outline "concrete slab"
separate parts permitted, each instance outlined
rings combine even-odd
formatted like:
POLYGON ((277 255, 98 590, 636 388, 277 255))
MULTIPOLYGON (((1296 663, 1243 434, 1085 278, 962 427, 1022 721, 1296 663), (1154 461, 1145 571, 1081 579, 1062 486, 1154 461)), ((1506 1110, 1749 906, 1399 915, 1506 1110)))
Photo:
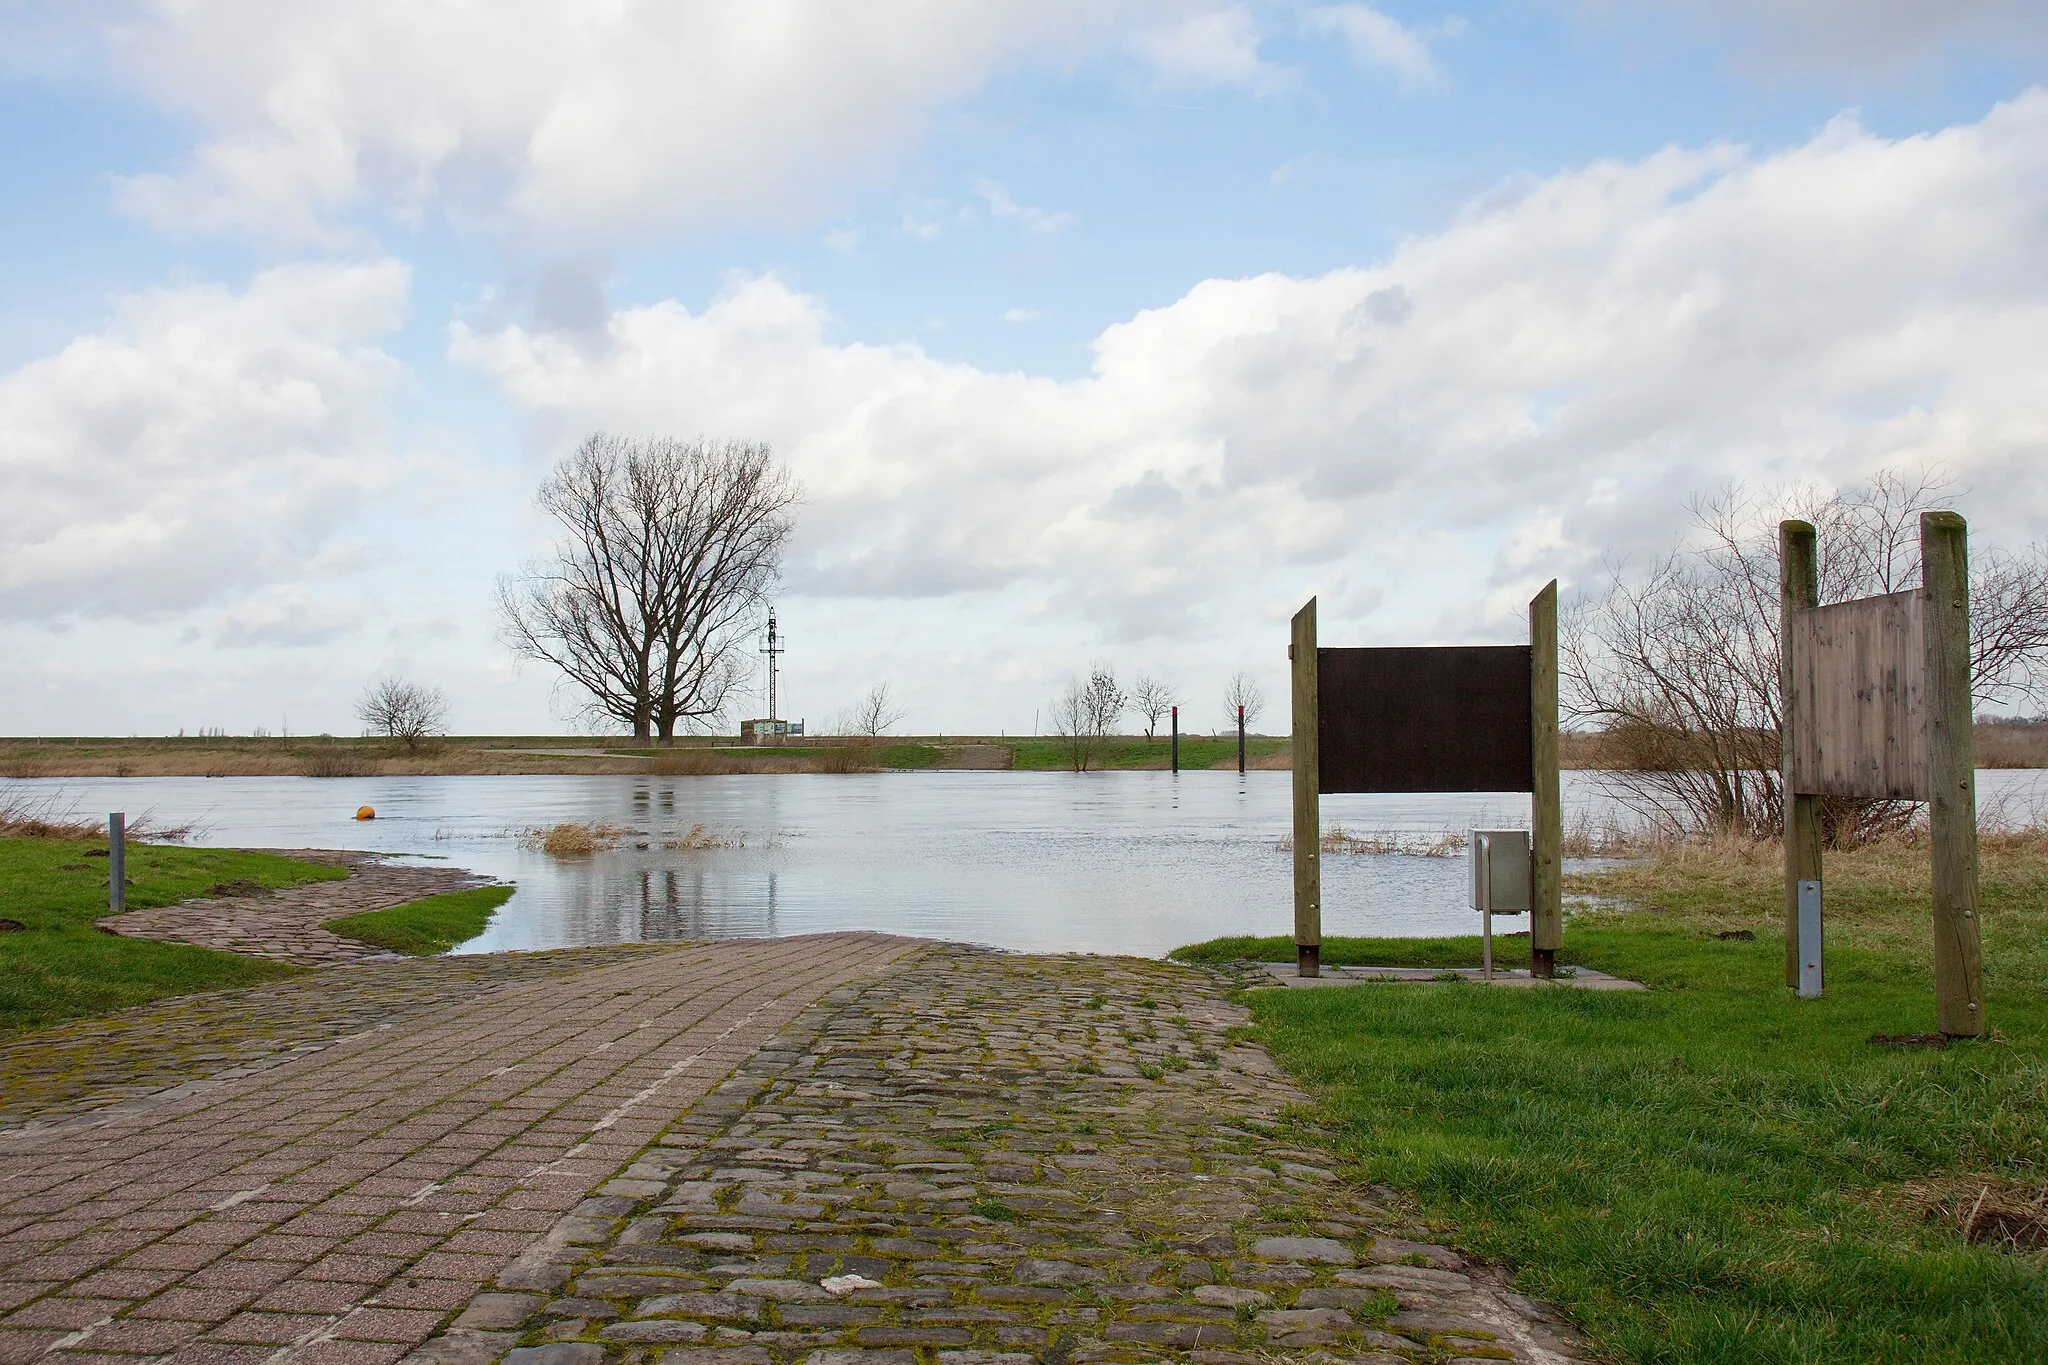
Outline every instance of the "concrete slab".
POLYGON ((1491 979, 1485 978, 1480 968, 1431 968, 1368 966, 1335 967, 1325 964, 1319 977, 1301 978, 1294 963, 1259 963, 1259 967, 1279 985, 1291 988, 1316 988, 1386 982, 1429 984, 1456 978, 1484 985, 1511 987, 1558 987, 1604 991, 1645 991, 1644 984, 1583 967, 1563 968, 1568 974, 1551 980, 1532 979, 1526 968, 1512 969, 1497 967, 1491 979))

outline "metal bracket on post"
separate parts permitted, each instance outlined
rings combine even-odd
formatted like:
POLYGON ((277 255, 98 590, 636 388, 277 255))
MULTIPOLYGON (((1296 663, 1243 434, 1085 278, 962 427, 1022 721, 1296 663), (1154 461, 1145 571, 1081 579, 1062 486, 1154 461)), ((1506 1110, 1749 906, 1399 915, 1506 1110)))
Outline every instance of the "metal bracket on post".
POLYGON ((1823 993, 1823 945, 1822 882, 1817 879, 1802 879, 1797 882, 1797 940, 1799 971, 1797 993, 1800 998, 1819 998, 1823 993))

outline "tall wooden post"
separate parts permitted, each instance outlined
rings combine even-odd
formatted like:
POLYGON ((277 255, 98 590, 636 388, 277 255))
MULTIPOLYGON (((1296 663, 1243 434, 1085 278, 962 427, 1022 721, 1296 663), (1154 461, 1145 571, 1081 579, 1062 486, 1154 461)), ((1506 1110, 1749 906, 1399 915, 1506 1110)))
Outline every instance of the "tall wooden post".
POLYGON ((1532 771, 1531 776, 1531 977, 1546 979, 1554 976, 1557 951, 1562 947, 1561 830, 1562 821, 1560 784, 1557 583, 1554 579, 1530 602, 1532 771))
POLYGON ((1978 847, 1974 790, 1974 717, 1972 704, 1966 522, 1956 512, 1936 511, 1921 516, 1929 814, 1931 835, 1935 986, 1938 1029, 1946 1036, 1981 1036, 1986 1032, 1978 917, 1978 847))
POLYGON ((1793 613, 1818 605, 1817 533, 1812 523, 1786 519, 1780 523, 1780 637, 1781 791, 1784 843, 1784 957, 1786 985, 1797 990, 1801 983, 1800 926, 1800 883, 1821 883, 1823 875, 1819 796, 1795 794, 1792 783, 1793 757, 1798 735, 1815 720, 1801 712, 1795 678, 1793 613))
POLYGON ((1294 863, 1294 932, 1299 976, 1319 977, 1320 942, 1319 683, 1316 599, 1312 598, 1292 619, 1290 651, 1291 671, 1291 745, 1294 863))
POLYGON ((1244 775, 1246 770, 1246 749, 1245 708, 1240 704, 1237 708, 1236 724, 1237 728, 1237 769, 1240 776, 1244 775))
POLYGON ((1180 766, 1180 738, 1178 724, 1178 705, 1171 706, 1171 771, 1177 774, 1180 766))

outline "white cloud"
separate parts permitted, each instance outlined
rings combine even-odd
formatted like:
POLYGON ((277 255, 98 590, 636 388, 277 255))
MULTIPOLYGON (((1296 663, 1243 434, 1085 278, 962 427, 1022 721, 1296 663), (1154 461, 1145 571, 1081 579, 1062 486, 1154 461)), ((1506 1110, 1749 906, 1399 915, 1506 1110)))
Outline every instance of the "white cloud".
POLYGON ((1072 225, 1076 221, 1075 214, 1063 211, 1049 211, 1036 207, 1017 203, 1000 183, 984 178, 976 182, 975 193, 984 202, 991 217, 1015 220, 1032 232, 1056 233, 1072 225))
POLYGON ((2007 61, 2048 57, 2048 7, 2036 0, 1778 0, 1584 0, 1575 0, 1576 7, 1616 23, 1635 25, 1661 18, 1674 18, 1687 28, 1728 40, 1747 67, 1778 77, 1801 75, 1894 77, 1951 61, 1960 53, 1975 51, 2007 61))
MULTIPOLYGON (((279 6, 259 0, 110 0, 99 28, 121 84, 196 124, 202 138, 184 162, 120 181, 121 202, 148 222, 186 230, 252 229, 295 238, 336 239, 348 211, 368 201, 408 218, 443 211, 469 224, 509 225, 557 239, 705 223, 775 222, 819 209, 832 193, 906 151, 937 110, 980 89, 994 73, 1031 63, 1063 66, 1121 49, 1133 33, 1168 25, 1141 44, 1177 82, 1271 83, 1271 70, 1242 51, 1241 10, 1174 23, 1192 0, 873 0, 855 5, 796 0, 591 5, 563 0, 357 0, 352 4, 279 6)), ((16 18, 11 28, 32 38, 49 27, 16 18)))
POLYGON ((143 617, 205 604, 305 572, 363 495, 392 477, 383 422, 387 397, 403 372, 376 342, 399 324, 406 306, 409 274, 389 260, 366 264, 307 264, 265 271, 240 292, 207 286, 149 291, 121 301, 113 325, 0 378, 0 545, 0 619, 45 619, 67 615, 143 617))
POLYGON ((1244 5, 1231 5, 1170 20, 1139 32, 1130 39, 1130 47, 1150 63, 1160 86, 1171 89, 1236 87, 1260 97, 1286 92, 1297 83, 1296 72, 1269 62, 1259 53, 1263 35, 1259 23, 1244 5))
POLYGON ((321 600, 302 587, 292 585, 259 593, 219 614, 206 634, 215 645, 231 648, 262 646, 306 647, 328 643, 352 633, 364 618, 361 609, 353 603, 321 600))
POLYGON ((1440 84, 1441 73, 1423 36, 1367 3, 1346 3, 1309 10, 1303 19, 1311 32, 1340 34, 1354 62, 1364 69, 1387 71, 1406 87, 1421 88, 1440 84))
POLYGON ((1841 119, 1805 145, 1762 158, 1725 145, 1581 167, 1487 203, 1371 268, 1207 282, 1100 335, 1092 374, 1070 381, 980 370, 909 347, 827 343, 823 305, 771 277, 743 281, 701 314, 667 303, 615 312, 599 349, 516 328, 454 334, 454 355, 492 376, 555 449, 593 427, 766 437, 782 448, 810 487, 792 590, 887 598, 1009 590, 1117 636, 1256 617, 1326 579, 1358 603, 1404 603, 1430 633, 1467 628, 1412 593, 1501 591, 1670 535, 1687 494, 1729 478, 1850 480, 1884 463, 1945 460, 1981 491, 1964 506, 1998 531, 2035 536, 2048 522, 2048 487, 2025 475, 2048 448, 2048 93, 2032 92, 1972 125, 1891 141, 1841 119))

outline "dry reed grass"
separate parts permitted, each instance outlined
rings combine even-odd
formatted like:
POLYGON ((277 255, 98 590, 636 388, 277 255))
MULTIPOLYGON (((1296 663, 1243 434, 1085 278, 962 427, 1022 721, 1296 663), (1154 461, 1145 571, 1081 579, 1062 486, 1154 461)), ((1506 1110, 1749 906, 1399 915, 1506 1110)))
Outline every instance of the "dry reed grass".
POLYGON ((613 848, 626 837, 639 832, 624 826, 600 821, 583 823, 566 822, 544 827, 536 827, 525 832, 522 841, 525 846, 558 858, 587 857, 597 852, 613 848))
POLYGON ((742 847, 742 840, 718 835, 709 830, 702 822, 693 825, 689 830, 671 836, 662 842, 665 849, 694 851, 742 847))
MULTIPOLYGON (((59 791, 36 796, 23 793, 0 794, 0 837, 105 841, 108 830, 104 819, 81 816, 59 791)), ((178 842, 190 837, 196 828, 191 823, 169 824, 145 811, 125 821, 125 837, 132 841, 178 842)))
MULTIPOLYGON (((1468 837, 1458 831, 1445 830, 1434 834, 1398 831, 1348 831, 1340 827, 1331 827, 1320 836, 1320 850, 1325 853, 1371 855, 1391 855, 1445 858, 1458 856, 1467 847, 1468 837)), ((1290 834, 1281 838, 1275 846, 1278 851, 1291 852, 1295 845, 1290 834)))

